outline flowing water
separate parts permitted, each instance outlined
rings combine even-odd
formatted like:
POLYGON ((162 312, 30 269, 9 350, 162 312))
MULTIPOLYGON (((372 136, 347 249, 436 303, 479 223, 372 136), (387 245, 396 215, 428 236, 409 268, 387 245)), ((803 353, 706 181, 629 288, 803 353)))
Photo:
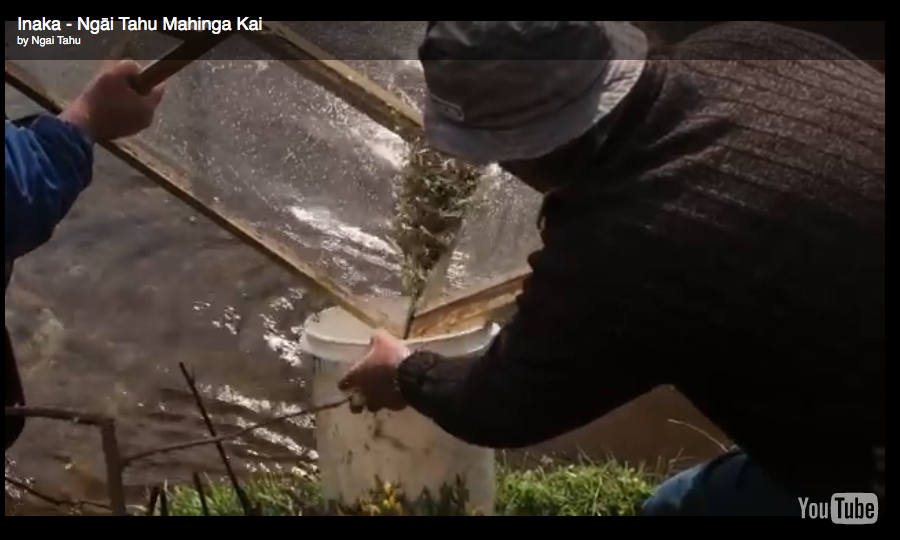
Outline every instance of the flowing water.
MULTIPOLYGON (((104 151, 98 149, 93 182, 51 242, 19 262, 6 302, 6 320, 16 346, 29 404, 103 413, 118 418, 122 447, 134 451, 197 438, 207 434, 179 370, 180 361, 194 370, 221 433, 308 405, 310 365, 296 347, 304 318, 327 305, 327 300, 307 293, 291 276, 222 231, 104 151)), ((402 160, 404 146, 399 139, 262 54, 237 51, 226 57, 203 60, 173 81, 157 126, 139 139, 161 149, 167 160, 186 172, 197 195, 256 225, 361 295, 397 294, 398 257, 391 240, 391 179, 402 160)), ((103 499, 102 456, 98 434, 87 428, 40 420, 30 422, 21 440, 7 456, 6 474, 30 481, 45 490, 75 498, 103 499)), ((450 271, 454 286, 519 265, 533 243, 537 197, 504 177, 491 178, 487 197, 504 202, 481 206, 450 271)), ((701 455, 715 449, 703 436, 665 422, 671 417, 696 421, 696 413, 666 390, 606 419, 597 427, 543 447, 555 451, 601 453, 610 449, 633 459, 647 459, 666 450, 671 456, 686 447, 701 455)), ((362 22, 339 22, 327 33, 298 23, 298 30, 384 85, 403 93, 414 103, 420 100, 421 72, 413 57, 422 22, 362 22)), ((244 470, 306 470, 315 460, 310 418, 303 418, 261 431, 228 447, 244 470)), ((168 455, 136 464, 127 475, 128 488, 137 496, 148 483, 184 480, 192 472, 223 473, 214 449, 203 449, 168 455)), ((71 98, 95 67, 91 62, 67 63, 22 60, 23 65, 71 98)), ((5 104, 10 117, 37 110, 7 85, 5 104)))

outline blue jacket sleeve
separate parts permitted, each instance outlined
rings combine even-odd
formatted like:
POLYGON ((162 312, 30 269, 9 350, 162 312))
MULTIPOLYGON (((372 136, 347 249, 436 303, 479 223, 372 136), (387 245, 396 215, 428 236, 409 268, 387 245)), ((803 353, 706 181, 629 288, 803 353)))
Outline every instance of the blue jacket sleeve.
POLYGON ((81 129, 49 115, 42 115, 28 128, 19 128, 7 120, 5 127, 5 259, 7 263, 41 246, 50 239, 56 226, 68 213, 79 195, 91 182, 94 156, 92 140, 81 129))

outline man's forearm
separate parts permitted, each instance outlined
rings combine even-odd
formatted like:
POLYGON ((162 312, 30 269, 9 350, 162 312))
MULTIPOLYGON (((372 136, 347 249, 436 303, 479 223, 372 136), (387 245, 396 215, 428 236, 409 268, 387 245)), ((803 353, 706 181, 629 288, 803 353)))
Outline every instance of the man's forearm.
POLYGON ((451 435, 473 445, 501 449, 518 449, 544 442, 582 425, 595 418, 599 407, 604 407, 604 400, 585 395, 566 380, 548 380, 544 373, 530 369, 522 359, 511 358, 496 341, 482 356, 456 359, 425 352, 414 353, 401 364, 398 376, 398 384, 405 399, 410 406, 433 421, 451 435), (585 398, 591 399, 592 403, 584 402, 585 398))
POLYGON ((93 163, 93 144, 87 133, 79 127, 55 117, 42 115, 29 128, 19 128, 7 122, 5 128, 5 211, 5 260, 11 261, 35 249, 50 239, 57 224, 65 217, 80 194, 91 182, 93 163))
POLYGON ((453 359, 426 352, 418 352, 405 359, 399 368, 398 383, 401 391, 408 404, 420 413, 431 419, 447 432, 457 438, 474 445, 496 448, 516 447, 521 438, 514 423, 499 418, 511 410, 496 403, 492 394, 480 391, 472 379, 473 369, 481 359, 476 357, 453 359))
MULTIPOLYGON (((472 444, 497 448, 521 448, 541 443, 583 426, 651 389, 659 383, 659 372, 648 368, 644 346, 651 332, 624 334, 619 331, 623 319, 640 328, 642 314, 632 311, 641 289, 616 289, 617 280, 612 275, 609 290, 595 284, 597 261, 592 253, 590 232, 598 227, 592 215, 584 219, 568 219, 551 234, 547 228, 543 234, 544 248, 528 258, 533 270, 516 302, 517 312, 480 357, 457 360, 423 352, 413 354, 401 364, 398 377, 400 390, 408 403, 451 434, 472 444)), ((622 247, 623 254, 610 249, 609 260, 621 259, 626 266, 630 250, 622 247)))

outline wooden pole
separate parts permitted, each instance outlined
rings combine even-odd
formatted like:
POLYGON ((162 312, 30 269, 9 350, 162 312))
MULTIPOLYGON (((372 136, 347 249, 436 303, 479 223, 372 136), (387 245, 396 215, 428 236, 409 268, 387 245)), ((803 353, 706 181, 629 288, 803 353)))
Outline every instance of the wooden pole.
POLYGON ((154 87, 167 80, 179 72, 227 39, 232 33, 223 33, 217 34, 202 34, 198 36, 192 36, 166 54, 143 69, 134 84, 135 89, 144 94, 149 93, 154 87))

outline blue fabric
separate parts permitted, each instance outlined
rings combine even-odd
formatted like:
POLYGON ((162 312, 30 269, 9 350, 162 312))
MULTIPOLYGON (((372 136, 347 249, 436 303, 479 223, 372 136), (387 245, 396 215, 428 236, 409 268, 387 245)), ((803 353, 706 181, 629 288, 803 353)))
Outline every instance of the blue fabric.
POLYGON ((68 213, 79 195, 91 183, 94 155, 92 142, 83 130, 49 115, 42 115, 28 127, 17 127, 9 121, 5 122, 5 258, 7 264, 41 246, 50 239, 56 226, 68 213))
POLYGON ((654 516, 801 516, 801 509, 798 497, 793 495, 772 480, 742 451, 734 451, 709 462, 677 474, 662 484, 644 505, 642 515, 654 516))
MULTIPOLYGON (((93 143, 82 130, 53 116, 41 115, 29 127, 20 127, 7 120, 5 127, 5 287, 8 287, 14 261, 44 244, 50 239, 56 227, 69 212, 80 194, 91 182, 94 156, 93 143)), ((24 395, 8 330, 5 328, 5 407, 25 404, 24 395)), ((7 451, 19 437, 24 427, 24 418, 5 418, 5 446, 7 451)))

